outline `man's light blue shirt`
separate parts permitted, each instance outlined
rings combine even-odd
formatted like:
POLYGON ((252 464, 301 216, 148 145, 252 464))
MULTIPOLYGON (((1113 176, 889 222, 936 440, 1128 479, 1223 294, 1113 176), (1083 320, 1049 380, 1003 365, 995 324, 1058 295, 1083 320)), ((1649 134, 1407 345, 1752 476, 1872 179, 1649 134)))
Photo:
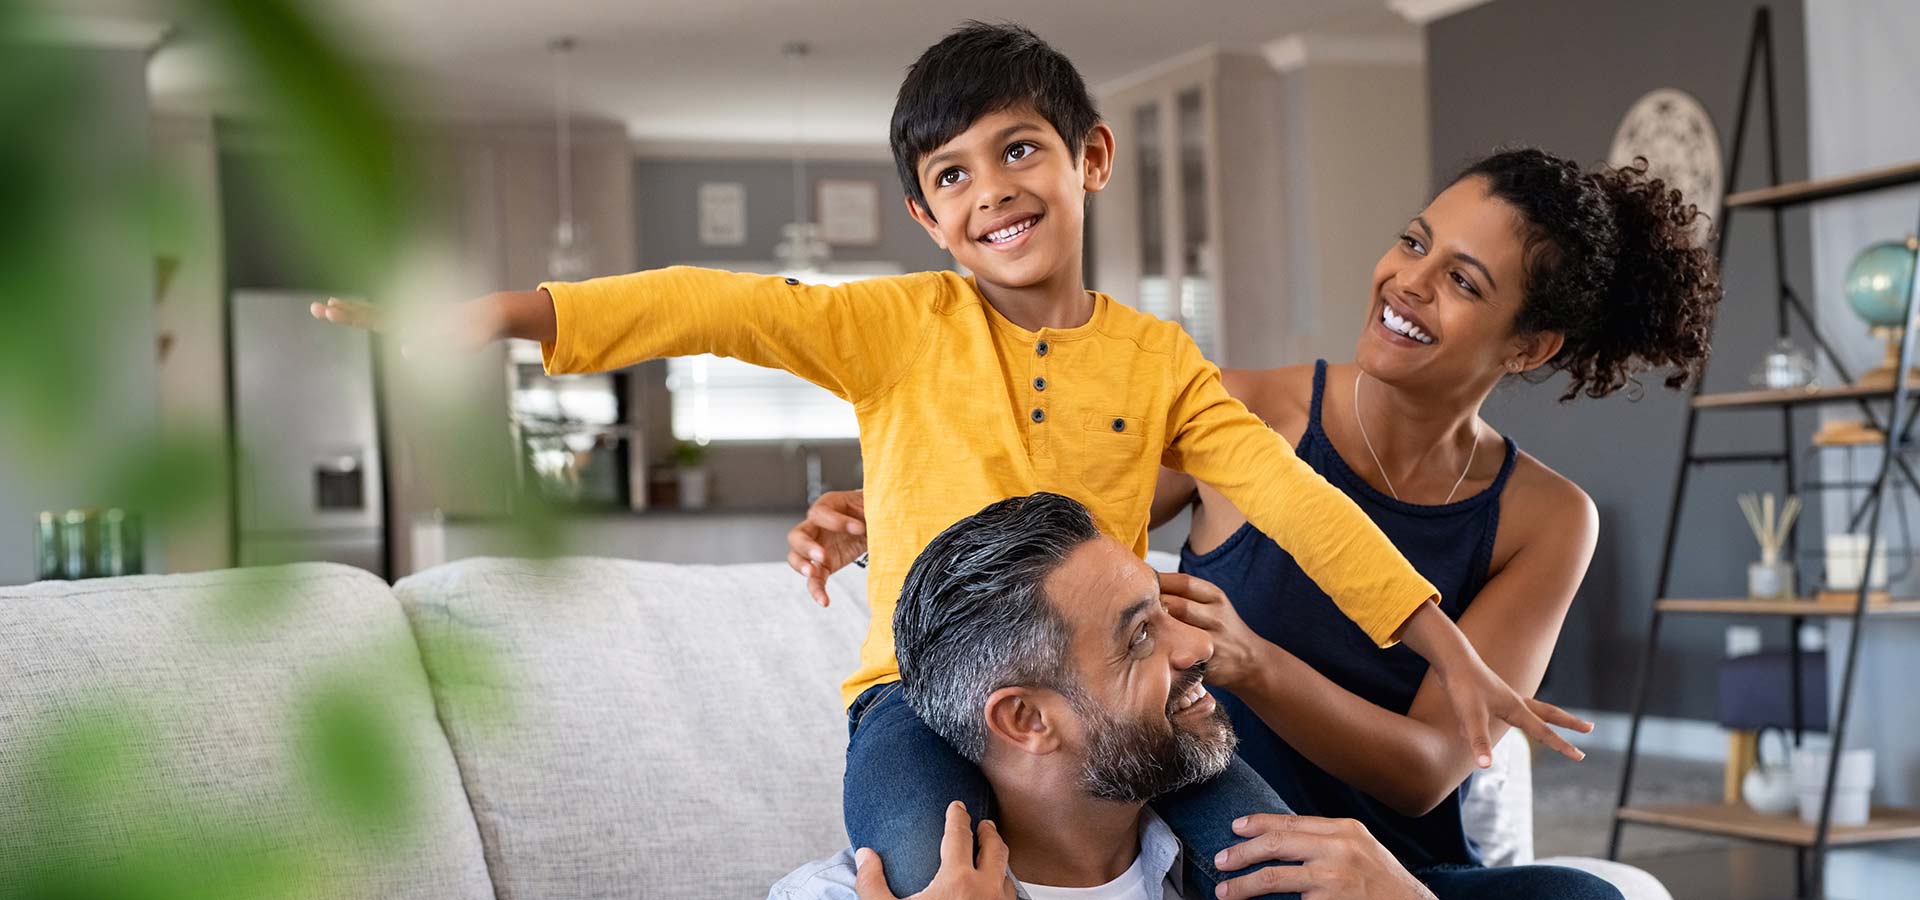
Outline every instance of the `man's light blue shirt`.
MULTIPOLYGON (((853 848, 847 848, 830 857, 805 864, 776 883, 769 892, 769 900, 858 900, 855 885, 857 869, 853 848)), ((1186 892, 1181 865, 1181 845, 1168 826, 1149 809, 1143 809, 1140 833, 1140 859, 1149 884, 1162 884, 1169 880, 1187 900, 1208 900, 1186 892)), ((1019 896, 1024 900, 1031 900, 1024 886, 1019 886, 1019 896)))

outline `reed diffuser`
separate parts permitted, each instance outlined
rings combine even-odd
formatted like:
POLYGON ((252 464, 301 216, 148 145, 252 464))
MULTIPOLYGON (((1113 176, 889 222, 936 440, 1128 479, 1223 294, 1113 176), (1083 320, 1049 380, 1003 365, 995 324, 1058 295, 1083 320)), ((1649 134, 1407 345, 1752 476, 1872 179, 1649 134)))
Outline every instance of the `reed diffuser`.
POLYGON ((1801 509, 1801 500, 1796 496, 1788 496, 1777 511, 1775 494, 1741 494, 1738 500, 1746 520, 1760 547, 1761 560, 1748 566, 1748 586, 1750 599, 1773 600, 1793 599, 1794 568, 1791 559, 1783 559, 1782 550, 1795 520, 1801 509))

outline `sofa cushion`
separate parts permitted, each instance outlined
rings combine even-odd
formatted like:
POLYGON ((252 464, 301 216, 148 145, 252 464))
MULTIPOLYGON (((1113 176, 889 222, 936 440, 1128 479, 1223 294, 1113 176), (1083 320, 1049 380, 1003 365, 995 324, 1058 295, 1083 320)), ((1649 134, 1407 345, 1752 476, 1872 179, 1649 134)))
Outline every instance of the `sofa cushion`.
POLYGON ((0 883, 53 880, 76 895, 132 896, 120 886, 137 880, 140 896, 260 896, 263 883, 303 896, 407 898, 491 898, 479 839, 405 619, 384 581, 339 564, 307 564, 275 568, 0 587, 0 797, 0 883))
POLYGON ((836 686, 854 666, 867 618, 859 569, 833 577, 834 604, 823 611, 808 599, 801 580, 783 565, 687 566, 600 559, 526 560, 466 559, 400 581, 395 590, 414 626, 480 831, 498 895, 503 900, 630 897, 755 898, 792 868, 845 846, 839 799, 847 730, 836 686))
POLYGON ((1510 729, 1494 746, 1492 763, 1487 769, 1474 773, 1461 807, 1464 830, 1480 852, 1483 862, 1489 866, 1523 865, 1532 862, 1534 855, 1533 839, 1531 745, 1526 735, 1517 729, 1510 729))

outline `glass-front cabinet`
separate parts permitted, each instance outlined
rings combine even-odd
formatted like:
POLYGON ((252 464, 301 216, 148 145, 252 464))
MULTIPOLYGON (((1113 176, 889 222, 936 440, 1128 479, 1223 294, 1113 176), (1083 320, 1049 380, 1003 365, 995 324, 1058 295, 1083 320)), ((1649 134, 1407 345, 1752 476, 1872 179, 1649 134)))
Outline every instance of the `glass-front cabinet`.
POLYGON ((1286 87, 1281 75, 1259 53, 1213 50, 1106 85, 1097 100, 1115 134, 1116 174, 1091 203, 1091 286, 1137 308, 1181 325, 1209 359, 1223 366, 1274 366, 1296 361, 1286 340, 1292 250, 1287 242, 1289 149, 1286 142, 1286 87))
MULTIPOLYGON (((1118 229, 1133 236, 1132 245, 1121 255, 1135 270, 1125 285, 1094 285, 1157 317, 1180 323, 1210 358, 1217 357, 1218 311, 1215 306, 1214 254, 1208 238, 1212 232, 1209 174, 1212 166, 1206 129, 1207 93, 1201 86, 1140 98, 1130 105, 1126 114, 1126 143, 1119 147, 1122 180, 1131 175, 1131 184, 1116 180, 1130 198, 1135 216, 1118 229)), ((1095 225, 1096 234, 1108 226, 1095 225)))

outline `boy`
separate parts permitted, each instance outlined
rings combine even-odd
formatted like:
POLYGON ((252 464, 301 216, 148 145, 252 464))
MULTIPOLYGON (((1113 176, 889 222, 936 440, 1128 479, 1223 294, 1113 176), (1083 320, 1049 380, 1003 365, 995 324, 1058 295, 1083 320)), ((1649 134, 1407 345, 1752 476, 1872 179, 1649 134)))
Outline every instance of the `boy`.
MULTIPOLYGON (((829 286, 679 267, 493 295, 465 304, 451 328, 479 338, 520 337, 540 340, 549 373, 599 372, 656 357, 711 352, 793 372, 855 404, 866 468, 871 624, 858 669, 843 686, 851 729, 845 806, 852 843, 880 851, 897 896, 923 888, 935 873, 946 805, 957 797, 977 811, 988 807, 984 777, 914 716, 900 696, 891 617, 905 574, 922 547, 947 526, 1000 499, 1049 489, 1079 499, 1105 532, 1145 553, 1153 483, 1162 462, 1217 487, 1300 564, 1378 645, 1404 641, 1434 665, 1482 766, 1489 760, 1488 721, 1493 715, 1572 755, 1573 751, 1483 662, 1435 602, 1437 594, 1349 499, 1293 456, 1286 442, 1223 390, 1218 373, 1181 329, 1084 289, 1081 273, 1086 196, 1103 188, 1113 170, 1113 140, 1070 61, 1022 27, 968 23, 926 51, 907 73, 893 116, 890 140, 912 218, 974 276, 937 272, 829 286)), ((332 300, 314 315, 337 322, 371 324, 371 310, 332 300)), ((1241 793, 1262 782, 1237 760, 1219 789, 1241 793)), ((1258 801, 1232 802, 1242 813, 1285 811, 1267 790, 1258 801)), ((1553 721, 1578 728, 1580 720, 1536 702, 1553 721)), ((1206 856, 1225 847, 1188 838, 1206 856)))

